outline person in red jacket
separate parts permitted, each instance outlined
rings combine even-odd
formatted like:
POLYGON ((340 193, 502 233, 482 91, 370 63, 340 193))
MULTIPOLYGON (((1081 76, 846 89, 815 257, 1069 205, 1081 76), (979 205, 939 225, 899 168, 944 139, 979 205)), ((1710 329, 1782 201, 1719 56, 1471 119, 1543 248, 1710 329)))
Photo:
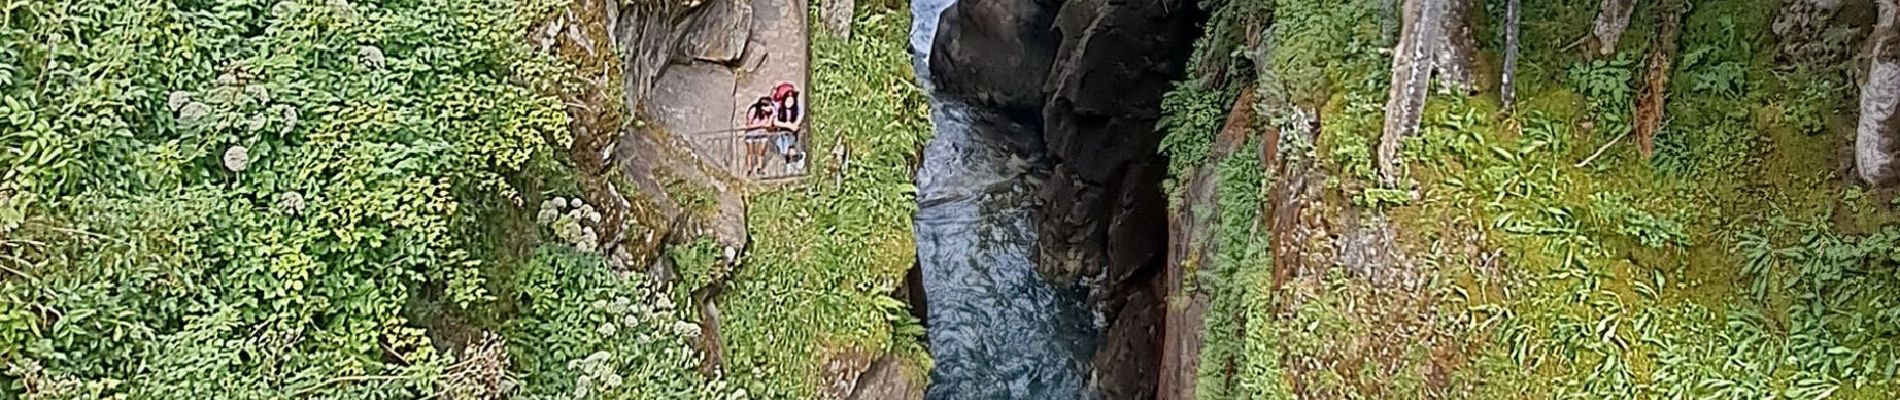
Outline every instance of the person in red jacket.
POLYGON ((795 148, 795 144, 799 142, 798 136, 805 117, 805 110, 802 93, 790 82, 780 82, 773 90, 772 98, 774 113, 774 119, 772 125, 777 134, 774 138, 777 149, 785 158, 788 168, 794 165, 796 161, 802 160, 802 152, 795 148))

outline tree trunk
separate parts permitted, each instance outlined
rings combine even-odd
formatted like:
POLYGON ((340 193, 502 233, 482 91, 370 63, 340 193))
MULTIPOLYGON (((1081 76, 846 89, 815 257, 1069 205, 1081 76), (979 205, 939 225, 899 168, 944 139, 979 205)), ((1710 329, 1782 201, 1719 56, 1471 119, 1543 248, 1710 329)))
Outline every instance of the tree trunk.
POLYGON ((1475 66, 1478 61, 1478 47, 1475 37, 1472 12, 1477 5, 1471 0, 1442 0, 1446 8, 1444 16, 1441 20, 1441 34, 1433 43, 1434 67, 1438 81, 1450 87, 1468 94, 1476 89, 1475 66))
POLYGON ((1593 33, 1598 45, 1598 51, 1600 55, 1607 56, 1615 53, 1617 44, 1627 27, 1636 0, 1604 0, 1600 3, 1600 7, 1593 26, 1593 33))
POLYGON ((1653 147, 1654 138, 1661 128, 1669 79, 1677 49, 1676 41, 1680 31, 1680 21, 1682 14, 1680 7, 1680 0, 1666 0, 1665 13, 1659 35, 1655 36, 1655 41, 1648 56, 1648 65, 1644 80, 1645 84, 1644 91, 1637 100, 1635 132, 1641 154, 1647 159, 1653 155, 1653 147))
POLYGON ((1500 94, 1503 109, 1508 113, 1514 111, 1515 95, 1515 72, 1519 54, 1519 48, 1520 0, 1508 0, 1504 33, 1504 58, 1500 82, 1500 94))
POLYGON ((1377 168, 1384 185, 1393 187, 1397 182, 1399 163, 1398 157, 1400 140, 1416 131, 1421 118, 1433 71, 1434 43, 1440 43, 1444 25, 1441 21, 1446 14, 1447 0, 1407 0, 1403 12, 1400 39, 1393 53, 1393 64, 1383 129, 1377 153, 1377 168))
POLYGON ((1857 169, 1862 180, 1875 188, 1889 188, 1900 182, 1900 171, 1896 171, 1894 161, 1896 154, 1900 154, 1900 121, 1895 120, 1900 107, 1900 32, 1896 32, 1896 19, 1900 17, 1900 0, 1878 0, 1878 21, 1869 39, 1866 57, 1869 61, 1865 81, 1861 86, 1860 113, 1854 149, 1857 169))

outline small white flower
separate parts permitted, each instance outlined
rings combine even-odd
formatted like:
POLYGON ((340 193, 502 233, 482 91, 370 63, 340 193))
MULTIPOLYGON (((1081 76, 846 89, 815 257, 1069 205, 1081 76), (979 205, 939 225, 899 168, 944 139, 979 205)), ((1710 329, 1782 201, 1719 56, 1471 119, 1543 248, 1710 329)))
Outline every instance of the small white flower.
POLYGON ((280 132, 282 134, 288 134, 292 132, 299 123, 299 114, 296 108, 285 104, 280 104, 275 107, 284 124, 280 132))
POLYGON ((268 120, 266 116, 262 114, 256 114, 247 119, 246 127, 249 131, 256 132, 262 131, 268 123, 268 120))
POLYGON ((597 333, 603 336, 613 336, 618 330, 618 326, 612 321, 603 323, 597 330, 597 333))
POLYGON ((612 357, 612 354, 606 351, 598 351, 591 354, 586 358, 585 362, 598 365, 610 361, 612 357))
POLYGON ((385 58, 383 52, 375 46, 364 45, 359 47, 359 61, 367 67, 379 69, 385 67, 385 58))
POLYGON ((279 197, 279 205, 287 213, 293 215, 299 215, 302 211, 304 207, 304 200, 302 195, 297 192, 293 191, 282 193, 279 197))
POLYGON ((630 327, 640 326, 639 320, 635 314, 628 314, 622 317, 622 323, 630 327))
POLYGON ((536 221, 542 224, 552 224, 558 216, 556 212, 550 209, 544 208, 537 213, 536 221))
POLYGON ((192 95, 190 92, 182 91, 173 91, 168 96, 167 103, 168 109, 174 112, 178 112, 181 108, 190 103, 192 95))
POLYGON ((587 219, 592 222, 597 224, 601 222, 603 216, 598 212, 594 212, 590 211, 587 215, 587 219))
POLYGON ((287 18, 295 9, 296 5, 294 1, 289 0, 285 0, 279 2, 272 7, 271 14, 278 18, 287 18))
POLYGON ((189 102, 181 107, 178 112, 178 120, 187 124, 195 124, 211 114, 209 106, 202 103, 194 102, 189 102))
POLYGON ((554 208, 559 209, 567 207, 567 201, 565 198, 556 196, 552 199, 552 203, 554 208))
POLYGON ((250 162, 247 149, 242 146, 231 146, 224 154, 222 159, 224 167, 233 172, 240 172, 245 170, 250 162))
POLYGON ((623 377, 616 373, 610 372, 603 378, 603 388, 615 388, 622 384, 623 377))
POLYGON ((698 337, 701 332, 701 328, 697 324, 681 321, 674 323, 673 328, 675 334, 687 337, 698 337))
POLYGON ((574 398, 586 398, 591 392, 592 380, 591 376, 585 375, 581 375, 576 381, 574 392, 574 398))
POLYGON ((244 87, 244 93, 260 103, 268 103, 270 99, 268 89, 261 85, 249 85, 244 87))

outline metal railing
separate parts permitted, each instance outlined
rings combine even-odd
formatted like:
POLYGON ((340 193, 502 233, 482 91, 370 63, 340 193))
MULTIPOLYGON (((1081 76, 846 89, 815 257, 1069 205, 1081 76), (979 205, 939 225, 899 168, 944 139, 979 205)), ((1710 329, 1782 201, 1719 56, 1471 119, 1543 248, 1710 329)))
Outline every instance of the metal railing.
MULTIPOLYGON (((700 133, 688 138, 696 153, 713 156, 707 162, 725 170, 733 176, 756 181, 780 181, 803 177, 811 167, 811 158, 808 151, 802 161, 788 164, 784 156, 777 151, 776 146, 769 140, 763 144, 765 153, 761 161, 765 163, 763 174, 751 174, 747 171, 746 158, 747 145, 743 138, 746 132, 742 131, 700 133)), ((803 150, 809 149, 809 140, 807 135, 800 134, 797 139, 796 149, 803 150)))

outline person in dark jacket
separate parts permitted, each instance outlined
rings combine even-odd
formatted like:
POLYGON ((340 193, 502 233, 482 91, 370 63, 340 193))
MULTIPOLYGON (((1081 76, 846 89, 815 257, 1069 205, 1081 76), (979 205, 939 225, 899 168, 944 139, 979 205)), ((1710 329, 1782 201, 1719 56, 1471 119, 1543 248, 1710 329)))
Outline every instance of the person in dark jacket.
POLYGON ((746 145, 745 162, 747 175, 758 175, 764 172, 767 147, 767 142, 774 125, 774 105, 771 97, 760 97, 757 101, 747 108, 745 120, 746 124, 743 139, 746 145))

